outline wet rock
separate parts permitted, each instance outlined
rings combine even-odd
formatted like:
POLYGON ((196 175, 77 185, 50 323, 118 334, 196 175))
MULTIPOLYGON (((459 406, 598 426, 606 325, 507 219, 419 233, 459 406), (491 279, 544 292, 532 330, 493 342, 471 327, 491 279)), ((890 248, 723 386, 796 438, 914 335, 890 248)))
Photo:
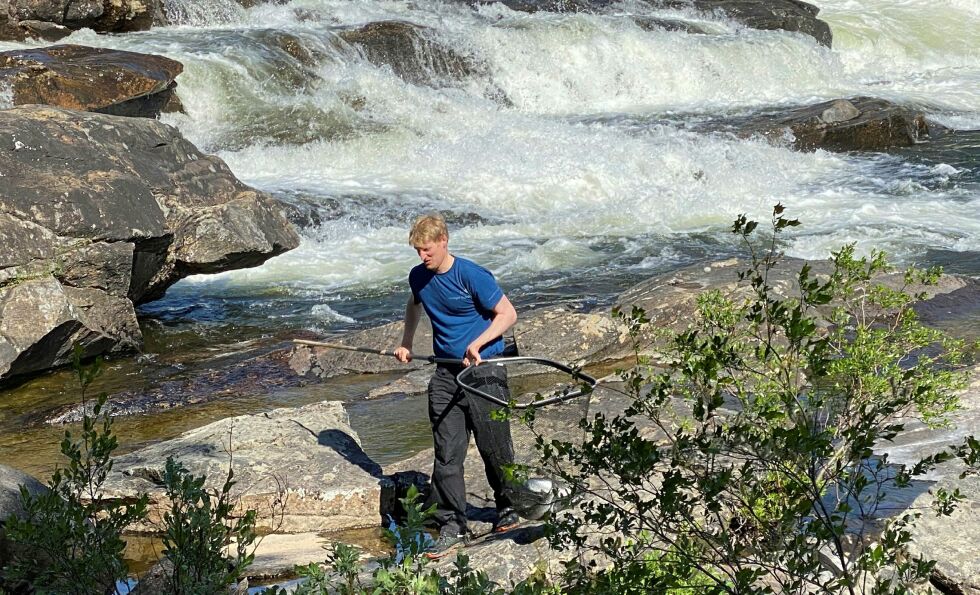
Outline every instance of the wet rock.
POLYGON ((894 147, 910 146, 928 138, 931 129, 923 113, 899 106, 884 100, 864 97, 848 99, 840 99, 786 112, 755 117, 737 127, 741 136, 761 135, 775 142, 790 142, 795 149, 805 151, 820 149, 832 151, 883 150, 894 147))
MULTIPOLYGON (((419 324, 415 337, 414 351, 416 359, 408 364, 403 364, 392 357, 321 347, 297 345, 290 356, 289 365, 295 373, 301 376, 328 378, 349 373, 361 373, 407 372, 420 369, 425 362, 422 358, 431 354, 431 327, 426 317, 419 324)), ((400 344, 403 326, 401 322, 397 322, 354 333, 332 342, 352 346, 364 346, 380 349, 392 350, 400 344)))
POLYGON ((407 22, 397 21, 379 21, 353 29, 344 30, 336 33, 342 41, 358 48, 373 65, 390 67, 394 73, 409 83, 421 85, 447 86, 476 72, 476 67, 463 55, 433 39, 427 28, 407 22))
POLYGON ((202 154, 174 128, 146 118, 126 118, 40 106, 22 106, 0 111, 0 236, 0 304, 4 313, 0 333, 0 382, 67 363, 72 341, 81 341, 87 355, 138 348, 141 340, 132 305, 160 297, 169 285, 188 275, 253 266, 298 245, 298 236, 282 215, 277 201, 240 183, 220 159, 202 154))
MULTIPOLYGON (((287 364, 288 350, 280 350, 250 358, 240 362, 214 369, 203 370, 185 379, 156 382, 149 386, 110 394, 104 409, 113 417, 151 414, 182 407, 255 395, 265 395, 275 391, 307 384, 311 380, 295 375, 287 364)), ((44 419, 45 423, 56 425, 81 421, 85 413, 92 414, 95 403, 90 402, 85 405, 75 403, 46 414, 44 419)))
MULTIPOLYGON (((521 312, 513 333, 521 353, 552 359, 560 362, 578 364, 588 362, 592 364, 619 359, 628 354, 623 330, 606 314, 570 312, 561 306, 530 312, 521 312)), ((415 336, 416 360, 407 366, 392 358, 320 347, 296 346, 290 360, 291 368, 301 376, 309 375, 324 378, 350 373, 406 372, 418 369, 426 355, 431 353, 431 328, 426 317, 422 319, 415 336)), ((355 333, 336 342, 348 345, 362 345, 393 350, 401 339, 403 327, 401 321, 355 333)), ((395 393, 424 390, 427 376, 414 375, 373 391, 371 397, 395 393)))
POLYGON ((500 3, 515 11, 532 13, 537 12, 596 12, 613 4, 612 0, 466 0, 472 5, 500 3))
POLYGON ((220 489, 227 476, 229 463, 233 462, 236 484, 232 491, 240 509, 252 508, 258 512, 258 528, 286 533, 335 530, 379 525, 381 518, 380 502, 383 480, 380 467, 373 463, 362 450, 356 433, 351 429, 347 414, 340 403, 324 401, 293 409, 278 409, 262 414, 229 418, 186 432, 178 437, 117 458, 105 487, 106 497, 127 499, 145 491, 150 497, 150 521, 131 530, 159 531, 163 514, 168 508, 162 481, 166 457, 175 457, 195 476, 207 475, 206 487, 220 489), (273 502, 285 498, 285 515, 277 515, 273 502))
POLYGON ((678 20, 650 17, 638 17, 633 18, 634 22, 642 29, 648 31, 658 31, 681 32, 692 34, 703 34, 706 32, 698 26, 678 20))
POLYGON ((59 39, 78 29, 88 28, 100 33, 140 31, 149 29, 154 23, 164 21, 162 1, 158 0, 8 0, 7 21, 7 28, 0 27, 0 34, 4 35, 3 39, 23 39, 27 37, 40 37, 51 40, 59 39))
POLYGON ((157 117, 173 96, 176 85, 175 79, 184 69, 179 62, 161 56, 75 45, 58 45, 44 48, 0 52, 0 85, 10 86, 13 105, 44 104, 71 109, 129 116, 157 117))
POLYGON ((53 42, 63 39, 71 34, 73 30, 61 25, 49 22, 33 20, 17 22, 18 29, 11 36, 12 39, 19 40, 25 40, 30 38, 53 42))
POLYGON ((798 0, 666 0, 663 5, 675 7, 685 7, 692 6, 699 11, 711 13, 718 12, 749 27, 762 30, 781 30, 801 33, 811 36, 821 44, 831 48, 832 42, 832 33, 828 23, 817 18, 820 9, 812 4, 798 0))
POLYGON ((395 395, 416 395, 425 393, 427 389, 432 374, 431 370, 423 369, 412 371, 401 378, 369 391, 367 397, 369 399, 375 399, 395 395))
POLYGON ((98 290, 81 290, 63 286, 52 275, 20 282, 0 288, 0 378, 13 377, 65 364, 71 361, 73 345, 80 345, 85 356, 136 349, 140 343, 139 330, 132 303, 127 299, 112 296, 98 290))

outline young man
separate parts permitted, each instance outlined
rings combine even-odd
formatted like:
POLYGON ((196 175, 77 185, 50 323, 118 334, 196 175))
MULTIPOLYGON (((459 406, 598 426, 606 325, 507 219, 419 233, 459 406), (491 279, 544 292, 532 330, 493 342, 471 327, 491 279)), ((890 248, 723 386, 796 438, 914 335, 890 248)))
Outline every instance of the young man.
MULTIPOLYGON (((498 355, 504 350, 502 335, 517 319, 516 311, 489 271, 448 251, 448 232, 444 219, 438 215, 428 215, 415 220, 408 241, 416 250, 422 263, 414 267, 409 274, 411 294, 406 307, 403 339, 394 354, 402 363, 411 361, 413 340, 423 307, 430 320, 433 331, 433 348, 435 357, 459 360, 460 364, 438 364, 428 386, 428 407, 434 442, 435 457, 429 502, 437 505, 435 519, 440 525, 439 536, 427 557, 440 558, 464 542, 467 536, 465 491, 463 466, 471 431, 484 463, 488 481, 493 490, 498 514, 493 531, 502 532, 517 524, 518 518, 504 492, 504 478, 501 466, 514 461, 509 422, 491 420, 492 404, 480 397, 468 394, 457 385, 455 377, 465 366, 478 365, 486 358, 498 355)), ((485 365, 477 368, 472 377, 482 389, 505 400, 510 398, 504 366, 485 365)))

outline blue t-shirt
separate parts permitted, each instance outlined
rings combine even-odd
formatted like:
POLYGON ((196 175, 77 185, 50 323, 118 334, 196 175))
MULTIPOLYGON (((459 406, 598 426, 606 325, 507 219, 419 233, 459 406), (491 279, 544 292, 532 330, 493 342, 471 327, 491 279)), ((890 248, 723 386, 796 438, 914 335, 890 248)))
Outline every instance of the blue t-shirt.
MULTIPOLYGON (((463 359, 467 346, 490 326, 493 316, 492 311, 504 294, 489 271, 467 259, 454 256, 454 263, 448 271, 438 274, 431 271, 421 264, 414 267, 409 273, 409 281, 414 301, 422 304, 431 322, 433 330, 433 350, 436 357, 463 359)), ((481 357, 487 358, 500 354, 504 347, 503 339, 499 337, 481 348, 481 357)))

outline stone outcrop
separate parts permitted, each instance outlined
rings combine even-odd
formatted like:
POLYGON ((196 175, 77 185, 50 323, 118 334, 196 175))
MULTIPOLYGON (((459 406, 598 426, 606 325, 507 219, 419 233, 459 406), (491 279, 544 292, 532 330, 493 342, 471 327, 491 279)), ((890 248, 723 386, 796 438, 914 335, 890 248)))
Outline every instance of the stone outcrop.
POLYGON ((174 128, 150 119, 120 117, 37 106, 23 106, 0 111, 0 319, 0 382, 67 363, 72 343, 79 342, 87 355, 133 349, 142 343, 133 305, 160 297, 168 286, 187 275, 254 266, 298 245, 298 237, 272 198, 241 183, 220 159, 202 154, 174 128))
POLYGON ((930 128, 941 129, 938 125, 927 123, 923 113, 896 105, 884 100, 865 97, 840 99, 780 113, 753 117, 735 125, 739 135, 745 137, 761 135, 776 143, 789 142, 796 150, 809 151, 820 149, 832 151, 879 150, 913 145, 928 138, 930 134, 930 128))
POLYGON ((0 5, 0 39, 15 40, 35 38, 53 41, 69 35, 75 30, 86 28, 102 33, 114 33, 147 30, 155 23, 165 22, 162 0, 4 0, 0 5))
POLYGON ((11 105, 43 104, 77 110, 127 116, 155 117, 175 99, 176 78, 184 68, 179 62, 161 56, 74 45, 58 45, 44 48, 0 52, 0 86, 9 89, 11 105))
POLYGON ((436 86, 446 86, 475 72, 476 68, 468 59, 450 48, 432 39, 425 27, 402 21, 379 21, 356 28, 339 31, 337 35, 343 42, 357 48, 373 65, 390 67, 394 73, 409 83, 436 86))
POLYGON ((278 409, 262 414, 227 418, 187 432, 178 437, 117 458, 105 486, 106 497, 129 498, 145 491, 150 497, 150 518, 146 526, 132 527, 132 530, 159 531, 161 517, 169 505, 161 482, 167 457, 177 459, 195 476, 207 475, 206 487, 220 489, 227 476, 229 463, 233 462, 236 483, 232 492, 240 507, 258 511, 258 527, 286 532, 327 531, 380 525, 383 481, 380 467, 366 456, 340 402, 325 401, 293 409, 278 409), (285 498, 285 515, 277 516, 271 503, 278 498, 285 498))

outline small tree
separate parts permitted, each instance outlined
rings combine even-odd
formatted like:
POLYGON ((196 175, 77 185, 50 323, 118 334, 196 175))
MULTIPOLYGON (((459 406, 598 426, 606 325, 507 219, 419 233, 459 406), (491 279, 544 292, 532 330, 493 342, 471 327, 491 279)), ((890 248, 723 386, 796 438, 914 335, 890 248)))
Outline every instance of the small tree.
MULTIPOLYGON (((873 446, 898 436, 908 415, 939 425, 957 405, 956 392, 964 380, 955 370, 962 356, 961 345, 917 322, 912 304, 925 296, 910 294, 910 286, 936 282, 939 270, 909 270, 897 290, 875 281, 890 269, 880 251, 857 259, 852 244, 832 254, 832 272, 819 277, 805 264, 796 277, 796 296, 779 295, 770 277, 780 261, 779 235, 799 222, 782 217, 783 206, 774 207, 771 236, 760 245, 753 240, 757 224, 740 216, 732 229, 746 244, 751 261, 740 275, 742 297, 711 290, 699 296, 697 311, 687 330, 670 335, 658 348, 666 356, 656 366, 640 352, 650 322, 642 308, 615 312, 632 336, 638 366, 620 373, 630 402, 624 414, 583 420, 584 443, 538 439, 545 464, 588 497, 553 521, 549 538, 556 547, 579 549, 583 562, 569 565, 570 592, 664 593, 687 589, 701 593, 804 592, 903 592, 927 579, 934 562, 908 555, 909 527, 919 513, 906 511, 882 525, 873 523, 890 491, 908 486, 912 478, 956 453, 977 462, 977 441, 906 467, 889 465, 887 457, 874 455, 873 446)), ((938 508, 947 515, 959 494, 941 494, 938 508)))
POLYGON ((221 491, 205 489, 206 476, 195 477, 179 462, 168 456, 163 477, 167 497, 171 503, 170 510, 164 514, 163 555, 172 564, 171 571, 165 582, 165 592, 177 595, 210 595, 240 580, 245 570, 254 561, 254 552, 251 547, 255 540, 256 511, 249 509, 239 516, 234 515, 236 502, 231 493, 234 475, 231 464, 221 491), (234 553, 230 555, 226 551, 233 545, 234 553))
POLYGON ((111 454, 119 445, 112 431, 112 419, 105 407, 107 396, 103 393, 98 396, 91 416, 88 412, 88 390, 101 371, 101 360, 97 359, 90 365, 81 364, 81 349, 76 345, 72 362, 81 386, 81 405, 84 412, 81 434, 77 439, 66 429, 60 451, 68 460, 67 466, 54 472, 49 485, 50 491, 33 496, 21 487, 21 499, 25 514, 22 520, 13 515, 6 522, 8 539, 15 544, 16 557, 5 570, 8 581, 28 581, 36 593, 83 594, 116 592, 116 582, 126 578, 126 568, 122 556, 125 545, 120 535, 126 526, 146 518, 148 498, 143 494, 130 503, 104 498, 102 487, 112 468, 111 454))

